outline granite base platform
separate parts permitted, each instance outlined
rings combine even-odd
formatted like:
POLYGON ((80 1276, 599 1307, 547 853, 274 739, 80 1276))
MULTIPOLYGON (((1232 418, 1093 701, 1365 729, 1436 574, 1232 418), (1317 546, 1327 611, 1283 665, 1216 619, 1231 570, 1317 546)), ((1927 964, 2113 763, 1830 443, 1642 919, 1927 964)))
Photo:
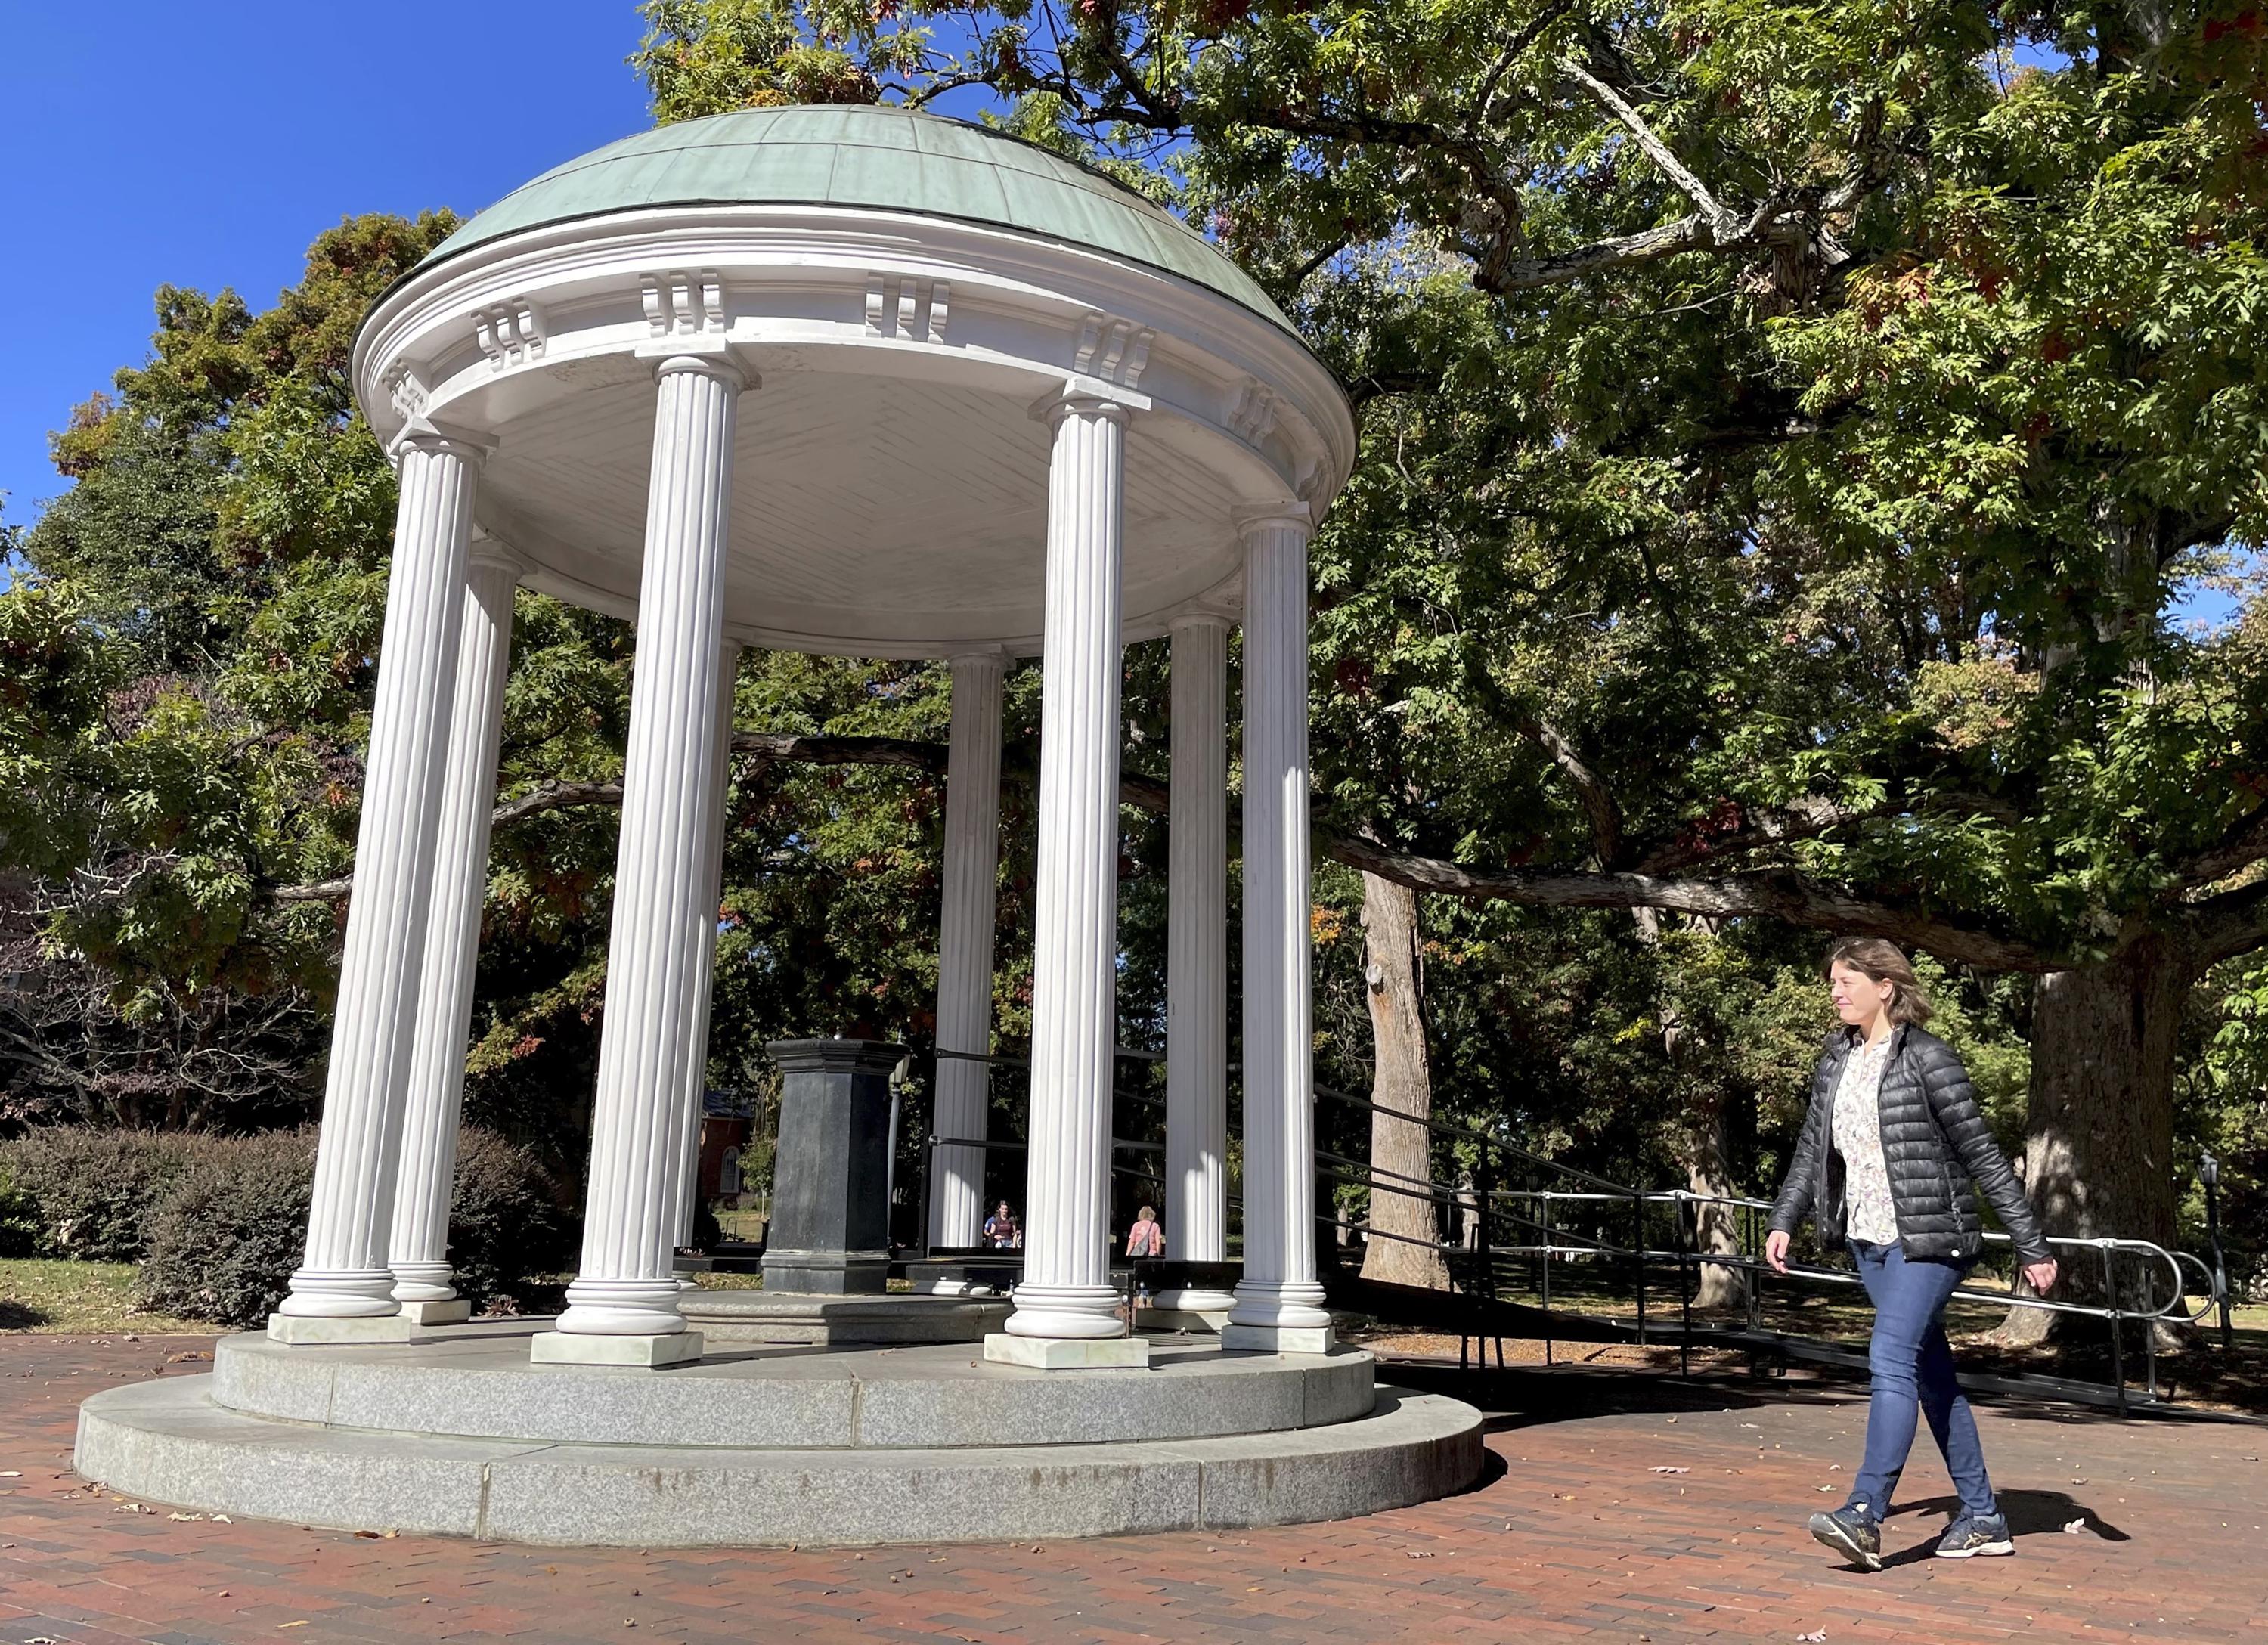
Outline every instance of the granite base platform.
POLYGON ((701 1362, 655 1370, 533 1364, 525 1319, 445 1328, 416 1343, 296 1348, 250 1335, 222 1339, 211 1375, 107 1390, 81 1406, 76 1464, 85 1476, 153 1502, 346 1529, 417 1531, 548 1543, 614 1545, 853 1545, 1010 1539, 1290 1523, 1358 1515, 1442 1495, 1470 1485, 1483 1466, 1479 1413, 1456 1401, 1375 1387, 1370 1355, 1349 1349, 1322 1355, 1226 1354, 1211 1339, 1157 1339, 1149 1371, 1041 1371, 990 1363, 964 1345, 850 1351, 717 1345, 701 1362))
POLYGON ((760 1290, 708 1289, 686 1292, 680 1305, 689 1324, 712 1343, 764 1343, 828 1346, 981 1342, 986 1334, 1001 1329, 1013 1305, 1005 1298, 899 1294, 851 1295, 760 1290))

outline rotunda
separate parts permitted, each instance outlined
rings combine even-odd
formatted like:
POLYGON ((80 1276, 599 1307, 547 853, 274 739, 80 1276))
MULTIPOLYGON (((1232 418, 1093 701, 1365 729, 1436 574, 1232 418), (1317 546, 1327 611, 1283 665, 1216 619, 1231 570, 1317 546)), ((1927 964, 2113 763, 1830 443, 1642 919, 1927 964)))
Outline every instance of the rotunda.
MULTIPOLYGON (((777 1362, 711 1354, 686 1322, 672 1257, 692 1195, 688 1152, 701 1108, 733 662, 741 645, 947 661, 954 689, 938 1008, 940 1051, 989 1049, 1003 669, 1032 654, 1043 665, 1026 1250, 1012 1312, 969 1372, 1043 1382, 1035 1398, 1077 1403, 1088 1379, 1183 1372, 1182 1393, 1137 1405, 1174 1416, 1126 1443, 1333 1427, 1361 1455, 1391 1456, 1327 1510, 1353 1511, 1462 1485, 1479 1463, 1470 1412, 1404 1401, 1375 1445, 1367 1357, 1334 1349, 1314 1258, 1307 719, 1307 542, 1351 468, 1356 437, 1344 394, 1260 288, 1183 222, 1109 177, 990 129, 892 107, 802 107, 746 111, 644 132, 559 166, 472 218, 374 306, 354 349, 355 391, 401 469, 401 498, 306 1256, 264 1339, 235 1339, 208 1400, 245 1423, 306 1420, 293 1392, 323 1381, 326 1423, 359 1437, 408 1386, 427 1389, 436 1442, 707 1445, 693 1392, 667 1420, 605 1418, 615 1377, 698 1375, 778 1418, 777 1362), (636 660, 582 1255, 563 1316, 542 1326, 465 1324, 445 1244, 515 586, 633 619, 636 660), (1233 1294, 1160 1299, 1228 1312, 1220 1340, 1159 1349, 1119 1323, 1106 1226, 1114 1033, 1121 651, 1130 641, 1171 635, 1173 731, 1167 1249, 1198 1260, 1226 1256, 1226 632, 1243 624, 1243 1269, 1233 1294), (1318 1421, 1190 1417, 1325 1371, 1336 1379, 1318 1421)), ((129 1400, 82 1432, 82 1464, 163 1500, 203 1466, 192 1442, 129 1400)), ((943 1151, 926 1233, 935 1246, 975 1245, 983 1177, 977 1148, 943 1151)), ((983 1137, 982 1066, 940 1061, 933 1130, 983 1137)), ((244 1511, 310 1511, 286 1486, 244 1511)), ((958 1361, 924 1408, 951 1408, 958 1361)))

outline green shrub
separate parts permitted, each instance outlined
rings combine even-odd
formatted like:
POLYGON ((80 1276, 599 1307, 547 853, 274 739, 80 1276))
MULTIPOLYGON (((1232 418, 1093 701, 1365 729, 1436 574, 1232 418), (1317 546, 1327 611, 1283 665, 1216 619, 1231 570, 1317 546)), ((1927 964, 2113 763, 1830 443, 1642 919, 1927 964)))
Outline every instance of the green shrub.
POLYGON ((241 1326, 257 1325, 275 1309, 304 1255, 316 1133, 311 1129, 213 1141, 180 1177, 151 1224, 149 1250, 136 1285, 137 1303, 153 1311, 241 1326))
POLYGON ((35 1254, 85 1260, 134 1261, 144 1255, 154 1214, 208 1140, 176 1133, 103 1132, 76 1125, 40 1128, 0 1146, 0 1170, 29 1204, 35 1254))
POLYGON ((11 1170, 4 1162, 0 1162, 0 1258, 30 1257, 38 1253, 40 1228, 37 1203, 29 1194, 15 1185, 11 1170))
MULTIPOLYGON (((228 1324, 256 1326, 277 1306, 304 1256, 316 1132, 308 1130, 207 1141, 151 1224, 149 1254, 141 1271, 136 1298, 145 1308, 228 1324)), ((556 1183, 531 1154, 490 1131, 468 1127, 460 1132, 449 1249, 458 1288, 476 1308, 516 1302, 531 1276, 556 1271, 568 1260, 570 1228, 556 1183)))
POLYGON ((493 1302, 517 1304, 531 1276, 557 1272, 571 1263, 571 1220, 563 1212, 559 1185, 531 1152, 484 1128, 465 1127, 459 1139, 447 1257, 455 1272, 455 1287, 479 1309, 493 1302))

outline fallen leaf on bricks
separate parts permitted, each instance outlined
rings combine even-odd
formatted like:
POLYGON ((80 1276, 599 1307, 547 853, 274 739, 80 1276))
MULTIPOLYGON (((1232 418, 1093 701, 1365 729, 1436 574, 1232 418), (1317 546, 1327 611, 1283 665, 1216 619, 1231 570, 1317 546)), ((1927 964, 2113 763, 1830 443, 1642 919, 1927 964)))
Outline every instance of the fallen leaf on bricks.
POLYGON ((288 1629, 308 1626, 308 1619, 298 1619, 278 1625, 279 1631, 283 1629, 288 1629))
POLYGON ((1405 1557, 1410 1559, 1425 1559, 1434 1557, 1433 1553, 1428 1551, 1409 1550, 1405 1552, 1405 1557))
POLYGON ((1689 1467, 1657 1465, 1651 1469, 1652 1472, 1661 1474, 1685 1474, 1690 1472, 1689 1467))
POLYGON ((1800 1634, 1794 1637, 1804 1645, 1822 1645, 1828 1637, 1826 1630, 1822 1628, 1816 1631, 1800 1634))
POLYGON ((233 1523, 229 1515, 217 1513, 211 1516, 213 1522, 220 1523, 233 1523))

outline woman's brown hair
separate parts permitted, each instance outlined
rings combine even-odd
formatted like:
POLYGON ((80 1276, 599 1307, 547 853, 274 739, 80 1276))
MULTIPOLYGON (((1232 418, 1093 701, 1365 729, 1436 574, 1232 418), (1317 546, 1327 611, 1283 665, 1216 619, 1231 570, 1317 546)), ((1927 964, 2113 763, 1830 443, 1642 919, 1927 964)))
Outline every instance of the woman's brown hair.
POLYGON ((1841 940, 1830 951, 1822 968, 1822 975, 1839 963, 1878 983, 1890 983, 1894 991, 1887 1007, 1889 1019, 1895 1024, 1921 1025, 1934 1013, 1911 963, 1902 950, 1886 940, 1870 936, 1841 940))

